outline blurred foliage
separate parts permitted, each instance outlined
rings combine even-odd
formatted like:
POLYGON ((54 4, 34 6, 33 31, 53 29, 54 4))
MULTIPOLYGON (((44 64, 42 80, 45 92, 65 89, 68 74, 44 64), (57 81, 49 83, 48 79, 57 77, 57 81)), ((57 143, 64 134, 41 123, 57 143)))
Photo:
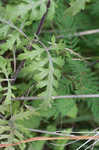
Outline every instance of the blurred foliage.
MULTIPOLYGON (((99 41, 98 34, 81 36, 75 36, 76 32, 90 30, 99 28, 99 2, 96 0, 50 0, 50 6, 47 11, 48 0, 1 0, 0 3, 0 143, 3 144, 14 143, 31 137, 40 136, 40 133, 32 133, 29 129, 35 129, 52 131, 61 130, 61 132, 66 131, 70 134, 73 131, 91 131, 99 126, 99 105, 98 98, 61 99, 57 100, 53 100, 51 96, 79 94, 99 94, 99 41), (12 101, 12 98, 15 98, 19 96, 44 96, 44 99, 35 101, 12 101), (18 73, 18 67, 23 61, 23 65, 18 73), (14 83, 13 80, 14 74, 17 74, 14 83), (40 34, 36 35, 38 29, 40 29, 40 34), (41 20, 45 19, 44 22, 41 20)), ((39 141, 34 143, 20 144, 20 146, 4 148, 4 150, 29 150, 33 149, 38 150, 42 150, 46 149, 51 150, 63 150, 67 149, 65 145, 70 141, 61 141, 59 140, 51 145, 49 142, 43 141, 39 141)), ((75 150, 76 148, 81 146, 82 142, 78 141, 77 143, 71 144, 67 147, 72 150, 75 150)), ((86 149, 91 143, 87 143, 81 148, 86 149)), ((98 150, 99 146, 96 144, 94 149, 98 150)), ((43 136, 49 136, 51 135, 43 134, 43 136)))

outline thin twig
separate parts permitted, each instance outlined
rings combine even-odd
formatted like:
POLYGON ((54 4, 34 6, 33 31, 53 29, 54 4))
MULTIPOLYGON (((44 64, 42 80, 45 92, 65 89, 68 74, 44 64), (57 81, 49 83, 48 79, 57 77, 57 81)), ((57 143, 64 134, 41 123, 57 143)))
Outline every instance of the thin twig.
POLYGON ((18 67, 16 71, 12 77, 10 78, 14 80, 11 81, 12 86, 14 84, 19 73, 23 67, 25 62, 25 60, 23 60, 18 67))
MULTIPOLYGON (((52 96, 53 101, 54 100, 57 99, 66 99, 77 98, 99 98, 99 94, 89 94, 87 95, 72 95, 58 96, 52 96)), ((10 100, 27 100, 25 101, 32 100, 41 100, 45 98, 46 97, 41 97, 37 96, 25 97, 24 96, 20 97, 13 98, 10 100)), ((98 100, 99 100, 99 99, 98 99, 98 100)))
POLYGON ((14 74, 16 71, 16 49, 14 49, 13 52, 13 56, 14 68, 14 74))
POLYGON ((80 59, 85 61, 87 59, 85 58, 76 52, 75 53, 72 49, 68 48, 63 48, 68 51, 72 54, 74 54, 74 55, 79 57, 80 59))
POLYGON ((16 30, 17 31, 27 39, 29 40, 28 36, 20 29, 11 22, 4 19, 0 18, 0 22, 1 22, 8 25, 12 28, 16 30))
POLYGON ((51 4, 50 0, 48 0, 46 11, 42 17, 40 21, 40 23, 37 30, 36 35, 38 36, 40 33, 42 27, 44 23, 46 17, 48 13, 48 9, 50 8, 50 2, 51 4))
POLYGON ((95 29, 93 30, 89 30, 80 32, 74 33, 74 36, 78 36, 87 35, 99 33, 99 29, 95 29))
POLYGON ((95 150, 93 149, 95 145, 95 144, 99 142, 99 140, 96 140, 92 145, 91 144, 92 148, 91 150, 95 150))
POLYGON ((74 140, 76 141, 72 141, 65 144, 61 144, 49 143, 51 144, 58 147, 60 146, 63 147, 61 146, 65 147, 69 145, 73 144, 79 141, 80 140, 74 140))
MULTIPOLYGON (((83 144, 78 148, 75 150, 79 150, 83 147, 88 143, 93 140, 93 138, 91 139, 92 138, 89 139, 83 144)), ((92 137, 95 137, 99 135, 99 134, 97 134, 92 137)), ((87 150, 86 148, 85 150, 87 150)))
POLYGON ((27 127, 27 130, 38 133, 42 133, 54 135, 59 135, 64 136, 72 134, 86 134, 90 135, 91 134, 95 134, 99 135, 99 131, 96 130, 87 132, 81 131, 82 132, 77 132, 71 131, 70 133, 67 131, 60 131, 62 130, 56 131, 52 131, 54 132, 45 130, 33 129, 29 128, 29 130, 27 127))
MULTIPOLYGON (((89 139, 85 142, 83 143, 85 144, 83 144, 78 148, 75 150, 79 150, 92 140, 93 139, 89 139)), ((96 129, 92 131, 97 132, 98 129, 99 131, 99 128, 96 128, 96 129)), ((98 134, 94 135, 94 137, 99 135, 99 133, 96 133, 98 134)), ((89 136, 89 135, 88 134, 88 136, 89 136)))
POLYGON ((7 78, 9 79, 0 79, 0 82, 5 81, 13 81, 15 79, 11 79, 7 78))
POLYGON ((5 144, 0 144, 0 147, 5 147, 14 146, 24 143, 26 143, 34 141, 46 141, 50 140, 48 141, 53 140, 99 140, 99 136, 67 136, 63 137, 35 137, 25 140, 20 141, 16 143, 11 144, 13 143, 5 144))
MULTIPOLYGON (((66 135, 66 133, 64 134, 64 133, 58 133, 55 131, 54 132, 51 132, 51 131, 46 131, 46 130, 32 129, 31 128, 26 130, 32 131, 32 132, 36 132, 36 133, 45 133, 45 134, 50 134, 50 135, 60 135, 60 136, 65 136, 66 135)), ((68 134, 68 133, 67 134, 68 134)))
POLYGON ((92 30, 83 31, 81 32, 77 32, 73 34, 69 34, 66 36, 62 35, 58 35, 57 38, 63 38, 68 37, 72 37, 76 36, 76 37, 85 35, 98 34, 99 33, 99 29, 94 29, 92 30))

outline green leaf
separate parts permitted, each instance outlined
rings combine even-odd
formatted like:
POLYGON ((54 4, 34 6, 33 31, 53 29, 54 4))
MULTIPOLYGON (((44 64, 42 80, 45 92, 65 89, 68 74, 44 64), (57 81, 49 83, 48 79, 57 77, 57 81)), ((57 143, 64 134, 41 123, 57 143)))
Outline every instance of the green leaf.
POLYGON ((87 2, 89 1, 87 0, 75 0, 77 1, 73 1, 70 3, 71 7, 66 10, 65 13, 66 17, 68 14, 69 16, 72 15, 74 16, 75 15, 80 12, 80 11, 85 9, 86 3, 87 2))
POLYGON ((50 7, 48 11, 47 19, 51 21, 54 17, 55 11, 55 2, 53 1, 51 1, 51 3, 50 7))

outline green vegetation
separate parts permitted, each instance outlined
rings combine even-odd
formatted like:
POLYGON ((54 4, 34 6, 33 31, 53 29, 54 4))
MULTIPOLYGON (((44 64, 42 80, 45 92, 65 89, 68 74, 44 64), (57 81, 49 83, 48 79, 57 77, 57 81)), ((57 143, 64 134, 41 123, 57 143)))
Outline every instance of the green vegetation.
MULTIPOLYGON (((33 137, 41 136, 41 133, 31 132, 32 129, 44 130, 54 132, 58 130, 63 132, 65 131, 69 133, 84 131, 91 132, 99 126, 99 98, 67 98, 53 99, 53 96, 93 94, 99 94, 99 33, 87 35, 87 31, 84 36, 81 32, 89 30, 94 30, 99 28, 99 0, 1 0, 0 3, 0 143, 5 144, 14 143, 33 137), (33 97, 32 100, 28 100, 29 97, 33 97), (22 96, 24 100, 21 100, 22 96), (79 33, 82 34, 78 36, 79 33)), ((59 144, 59 146, 53 145, 46 141, 39 141, 27 143, 23 143, 17 146, 11 146, 1 149, 8 150, 69 150, 75 150, 83 144, 83 140, 66 146, 64 145, 71 141, 61 140, 53 141, 54 144, 59 144)), ((87 142, 80 150, 85 150, 91 143, 87 142)), ((99 148, 98 143, 94 145, 94 150, 98 150, 99 148)), ((44 132, 42 136, 52 136, 44 132)))

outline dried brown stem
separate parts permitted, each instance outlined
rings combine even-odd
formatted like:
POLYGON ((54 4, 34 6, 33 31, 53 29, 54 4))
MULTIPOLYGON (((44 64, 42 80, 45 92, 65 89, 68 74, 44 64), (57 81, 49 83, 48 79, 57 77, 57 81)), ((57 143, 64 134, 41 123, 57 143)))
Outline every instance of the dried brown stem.
POLYGON ((55 140, 90 140, 88 139, 93 140, 99 140, 99 136, 68 136, 64 137, 36 137, 25 140, 23 140, 19 142, 11 144, 0 144, 0 147, 5 147, 14 146, 24 143, 28 143, 34 141, 42 141, 55 140))

